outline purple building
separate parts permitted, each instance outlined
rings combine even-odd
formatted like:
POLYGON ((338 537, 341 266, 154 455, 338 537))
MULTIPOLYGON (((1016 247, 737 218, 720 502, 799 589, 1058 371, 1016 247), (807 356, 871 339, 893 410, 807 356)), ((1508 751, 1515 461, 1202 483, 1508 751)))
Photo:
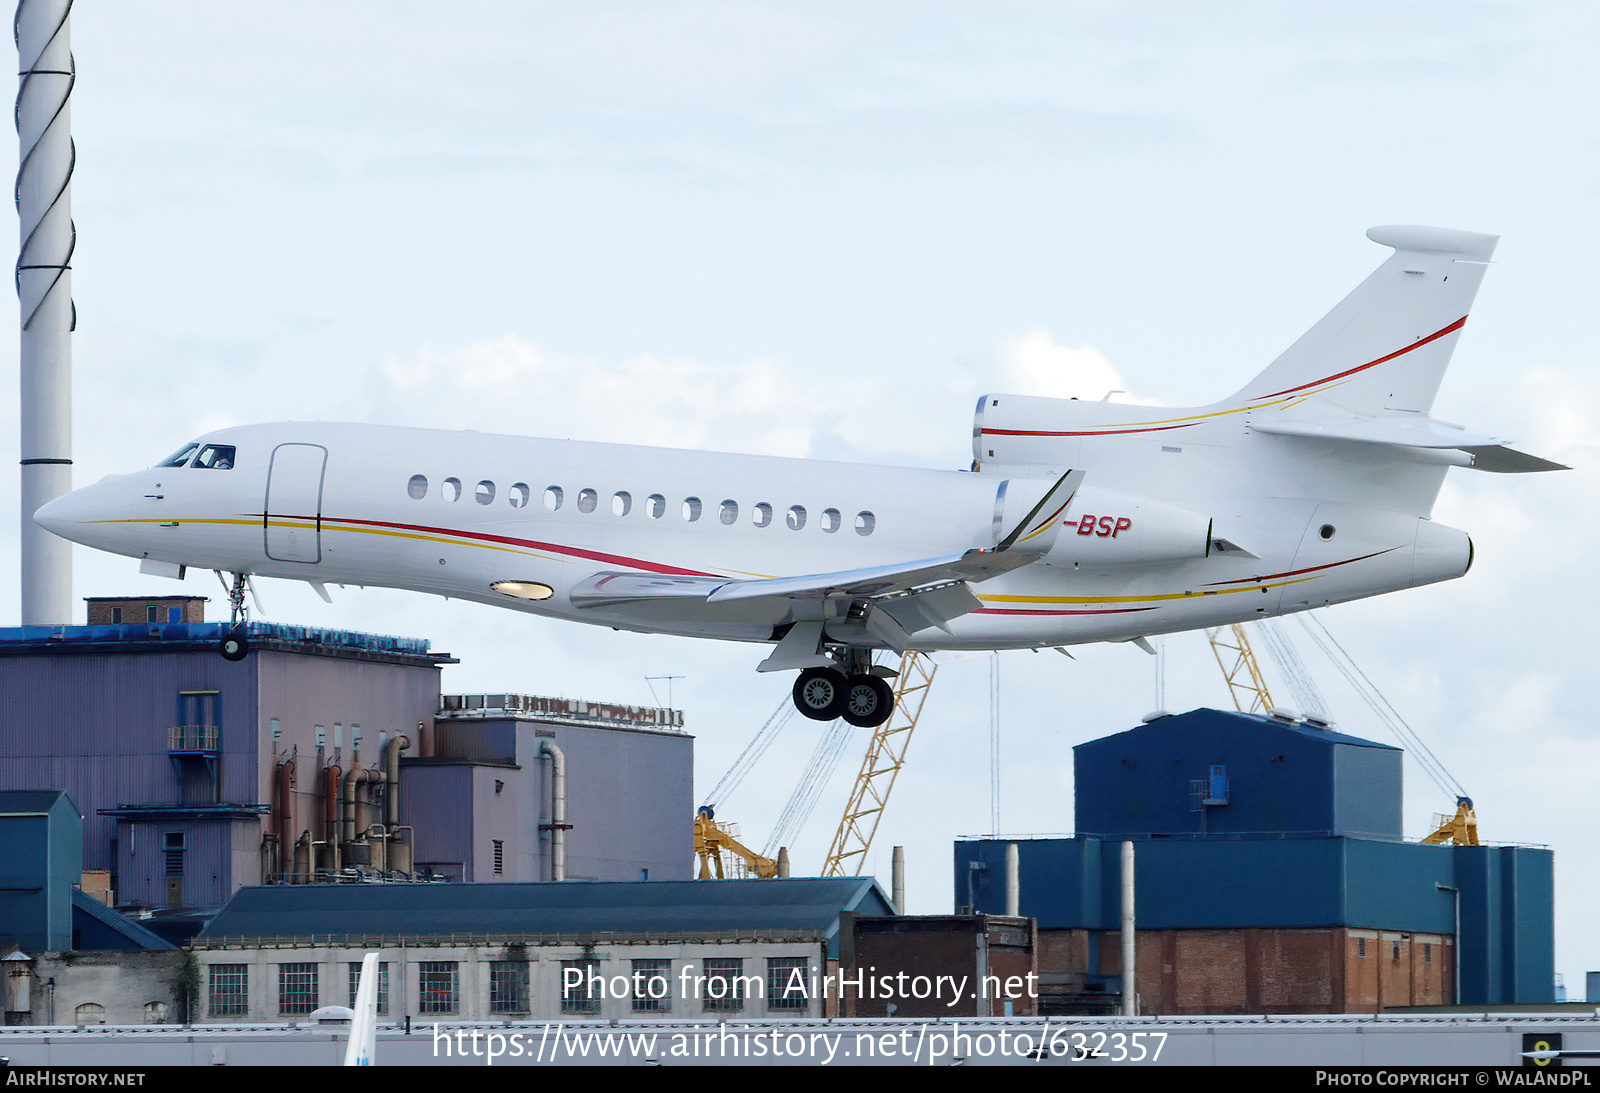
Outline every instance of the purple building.
POLYGON ((603 879, 687 879, 692 857, 692 739, 681 730, 681 713, 509 696, 487 717, 482 698, 440 700, 440 668, 454 660, 429 651, 427 641, 263 623, 250 623, 250 654, 236 663, 218 655, 219 623, 143 622, 0 629, 0 687, 9 698, 0 714, 0 790, 66 790, 83 813, 83 869, 109 871, 113 902, 120 907, 202 912, 218 909, 243 885, 439 876, 460 880, 546 881, 556 874, 603 879), (566 768, 560 803, 553 784, 556 765, 566 768))

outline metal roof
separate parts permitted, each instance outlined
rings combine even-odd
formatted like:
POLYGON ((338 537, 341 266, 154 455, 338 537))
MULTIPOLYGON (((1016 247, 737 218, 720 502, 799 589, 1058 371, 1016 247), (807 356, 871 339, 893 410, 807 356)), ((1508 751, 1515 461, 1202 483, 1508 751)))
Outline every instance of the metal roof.
POLYGON ((130 943, 127 947, 132 949, 155 950, 166 950, 175 949, 173 945, 126 916, 106 906, 98 900, 74 887, 71 893, 74 912, 87 915, 130 943))
POLYGON ((267 938, 366 935, 418 937, 442 934, 634 934, 793 931, 835 936, 841 911, 873 915, 894 915, 891 903, 872 878, 801 878, 780 880, 672 881, 575 881, 523 884, 292 885, 241 888, 196 940, 202 943, 230 937, 267 938))

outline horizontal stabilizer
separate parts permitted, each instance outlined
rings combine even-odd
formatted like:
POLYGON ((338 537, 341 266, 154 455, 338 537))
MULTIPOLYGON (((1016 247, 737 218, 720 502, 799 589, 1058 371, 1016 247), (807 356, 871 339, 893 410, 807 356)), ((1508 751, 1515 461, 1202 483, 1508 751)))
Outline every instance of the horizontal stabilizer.
POLYGON ((1473 456, 1472 468, 1495 473, 1524 473, 1571 469, 1570 467, 1501 445, 1463 448, 1473 456))
POLYGON ((1264 418, 1251 423, 1252 430, 1269 434, 1387 446, 1460 451, 1471 456, 1471 468, 1500 473, 1521 473, 1568 469, 1563 465, 1509 448, 1503 440, 1474 433, 1425 416, 1407 414, 1376 417, 1343 416, 1308 419, 1264 418))

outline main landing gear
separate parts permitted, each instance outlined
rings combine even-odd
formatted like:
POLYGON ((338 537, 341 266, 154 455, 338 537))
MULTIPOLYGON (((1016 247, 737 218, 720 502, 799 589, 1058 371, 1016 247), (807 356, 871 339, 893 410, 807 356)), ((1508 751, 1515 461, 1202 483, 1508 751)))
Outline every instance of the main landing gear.
MULTIPOLYGON (((245 603, 247 573, 234 573, 231 588, 224 579, 224 587, 228 590, 230 610, 230 626, 219 643, 219 651, 224 659, 235 662, 244 660, 250 649, 246 628, 248 612, 245 603)), ((221 573, 218 580, 223 580, 221 573)))
POLYGON ((811 667, 801 672, 793 688, 793 699, 796 707, 805 717, 819 721, 831 721, 840 717, 853 726, 867 728, 877 727, 889 719, 894 707, 894 694, 885 679, 871 671, 870 656, 863 650, 852 650, 846 663, 850 674, 835 667, 811 667))

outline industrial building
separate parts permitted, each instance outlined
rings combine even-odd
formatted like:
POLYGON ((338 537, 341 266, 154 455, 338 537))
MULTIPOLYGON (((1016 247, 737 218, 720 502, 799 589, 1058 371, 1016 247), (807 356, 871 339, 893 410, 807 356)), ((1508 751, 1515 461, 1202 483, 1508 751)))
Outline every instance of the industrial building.
POLYGON ((692 741, 678 712, 523 696, 440 696, 440 668, 453 659, 429 651, 427 641, 251 622, 249 654, 242 661, 226 661, 216 651, 223 626, 196 621, 204 601, 192 598, 92 601, 96 617, 122 616, 123 623, 0 629, 0 685, 12 699, 0 715, 0 790, 64 790, 82 816, 82 867, 118 908, 151 912, 147 925, 181 941, 245 885, 398 879, 504 880, 688 878, 692 856, 692 741))
POLYGON ((385 1020, 576 1019, 821 1017, 837 1012, 837 997, 819 998, 811 987, 838 967, 842 934, 855 916, 893 915, 892 903, 870 878, 810 878, 770 882, 718 881, 580 882, 529 884, 336 885, 256 887, 242 890, 191 945, 199 965, 200 1017, 208 1022, 285 1020, 329 1004, 351 1005, 361 958, 369 951, 381 953, 379 1011, 385 1020))
POLYGON ((1324 723, 1196 709, 1075 748, 1076 837, 962 840, 955 845, 955 896, 962 909, 999 913, 1006 909, 1006 845, 1017 844, 1020 913, 1038 920, 1042 1006, 1045 1012, 1106 1012, 1121 988, 1119 844, 1130 839, 1136 847, 1137 992, 1143 1014, 1377 1012, 1393 1006, 1549 1002, 1553 977, 1553 858, 1547 849, 1522 846, 1436 846, 1405 842, 1401 835, 1401 751, 1330 730, 1324 723))

